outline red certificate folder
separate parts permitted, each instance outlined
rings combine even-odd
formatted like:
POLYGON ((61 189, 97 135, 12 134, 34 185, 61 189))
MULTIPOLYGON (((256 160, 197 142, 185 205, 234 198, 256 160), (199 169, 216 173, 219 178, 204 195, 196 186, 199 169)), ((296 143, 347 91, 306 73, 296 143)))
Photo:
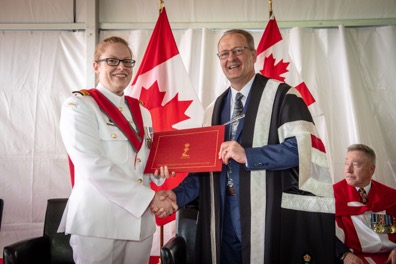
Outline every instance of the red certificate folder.
POLYGON ((145 169, 143 173, 152 173, 161 166, 168 166, 169 172, 206 172, 221 171, 222 167, 222 160, 218 158, 218 154, 221 144, 224 140, 225 125, 219 125, 217 126, 213 126, 190 129, 186 129, 173 131, 160 132, 154 133, 153 142, 145 169))

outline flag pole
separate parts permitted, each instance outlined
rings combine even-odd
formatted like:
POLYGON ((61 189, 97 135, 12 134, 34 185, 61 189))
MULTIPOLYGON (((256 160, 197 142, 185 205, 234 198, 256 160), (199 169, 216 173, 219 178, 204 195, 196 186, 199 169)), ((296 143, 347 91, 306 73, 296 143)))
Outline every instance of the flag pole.
MULTIPOLYGON (((164 244, 164 225, 160 225, 160 251, 163 246, 164 244)), ((159 6, 159 15, 160 15, 163 9, 164 0, 158 0, 159 6)), ((159 257, 159 261, 158 264, 161 264, 161 257, 159 257)))
POLYGON ((269 0, 269 18, 270 20, 273 14, 272 4, 272 0, 269 0))

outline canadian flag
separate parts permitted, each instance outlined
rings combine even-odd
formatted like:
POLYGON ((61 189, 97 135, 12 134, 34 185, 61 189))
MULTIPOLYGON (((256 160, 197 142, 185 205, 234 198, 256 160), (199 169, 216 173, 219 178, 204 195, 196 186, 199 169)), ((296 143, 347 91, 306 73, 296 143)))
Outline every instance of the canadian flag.
POLYGON ((272 16, 267 25, 257 48, 257 55, 256 70, 266 77, 285 82, 294 87, 299 91, 304 101, 309 108, 313 117, 323 115, 315 99, 301 77, 294 64, 290 60, 289 53, 284 44, 282 36, 274 16, 272 16))
MULTIPOLYGON (((127 92, 129 95, 142 101, 145 107, 150 111, 153 122, 153 128, 154 132, 165 131, 198 127, 202 126, 203 110, 202 104, 193 88, 179 52, 167 17, 165 7, 163 7, 156 24, 140 66, 130 88, 127 92)), ((162 186, 150 185, 154 191, 171 189, 177 186, 185 177, 186 173, 177 173, 175 177, 168 178, 162 186)), ((156 219, 157 225, 161 226, 175 219, 175 214, 168 217, 156 219)))
POLYGON ((290 54, 284 42, 280 31, 274 16, 272 16, 269 21, 265 29, 257 48, 257 60, 255 65, 256 71, 269 78, 275 79, 288 84, 296 88, 300 94, 310 111, 319 134, 320 138, 313 135, 311 136, 312 148, 319 151, 322 155, 326 155, 330 165, 331 160, 331 156, 329 152, 325 147, 323 142, 328 142, 327 128, 325 122, 324 115, 317 102, 305 83, 302 79, 295 65, 290 58, 290 54))

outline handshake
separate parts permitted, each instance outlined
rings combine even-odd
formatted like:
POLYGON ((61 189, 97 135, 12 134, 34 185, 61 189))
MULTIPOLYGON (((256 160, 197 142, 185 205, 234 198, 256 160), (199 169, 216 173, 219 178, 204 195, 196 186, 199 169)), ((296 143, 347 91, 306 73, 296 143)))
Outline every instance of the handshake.
POLYGON ((172 214, 178 210, 178 207, 176 203, 176 196, 174 192, 170 190, 162 190, 164 191, 160 191, 156 192, 152 201, 149 206, 150 209, 153 214, 160 218, 164 218, 172 214))

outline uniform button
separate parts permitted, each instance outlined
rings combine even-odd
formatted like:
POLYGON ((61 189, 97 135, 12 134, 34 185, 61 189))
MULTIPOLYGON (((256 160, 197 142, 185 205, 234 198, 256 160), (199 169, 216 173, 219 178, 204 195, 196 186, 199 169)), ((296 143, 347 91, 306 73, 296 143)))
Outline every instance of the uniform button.
POLYGON ((112 136, 111 134, 112 138, 117 138, 117 134, 112 134, 112 136))
POLYGON ((123 107, 121 106, 119 106, 119 111, 123 112, 121 111, 123 111, 123 107))
POLYGON ((138 183, 142 183, 142 179, 140 177, 138 180, 138 183))
POLYGON ((142 161, 140 160, 142 159, 138 158, 135 160, 140 163, 142 161))

